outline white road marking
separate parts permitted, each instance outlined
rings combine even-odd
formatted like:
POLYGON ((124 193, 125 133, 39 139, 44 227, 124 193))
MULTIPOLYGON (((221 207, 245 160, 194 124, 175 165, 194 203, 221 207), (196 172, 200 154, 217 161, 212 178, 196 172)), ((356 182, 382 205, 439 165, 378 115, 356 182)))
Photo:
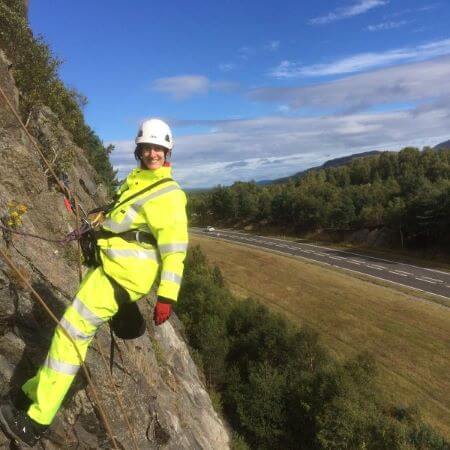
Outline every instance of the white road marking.
POLYGON ((438 279, 434 279, 430 277, 423 276, 422 278, 432 281, 439 283, 443 283, 445 281, 438 279))
POLYGON ((404 284, 384 278, 361 272, 343 267, 338 267, 341 269, 356 273, 381 280, 390 283, 394 284, 414 290, 433 295, 444 298, 445 299, 450 301, 450 297, 428 291, 408 285, 404 284))
POLYGON ((372 268, 378 270, 384 270, 384 267, 375 265, 371 265, 367 264, 366 266, 370 268, 372 268))
POLYGON ((394 274, 397 275, 405 277, 409 276, 407 274, 396 271, 389 271, 389 272, 394 274))
MULTIPOLYGON (((399 263, 406 266, 418 268, 423 269, 429 271, 440 273, 445 275, 450 276, 450 272, 442 271, 437 269, 433 269, 412 264, 404 263, 400 261, 384 259, 384 258, 375 257, 367 255, 351 252, 346 251, 347 254, 356 256, 360 256, 374 260, 392 263, 393 262, 399 263)), ((334 248, 330 248, 308 243, 302 242, 298 244, 305 245, 315 247, 322 249, 329 250, 334 252, 337 250, 334 248)), ((286 239, 283 239, 272 237, 269 239, 274 240, 282 241, 286 242, 286 239)), ((230 233, 243 234, 235 231, 230 233)), ((267 236, 264 238, 267 239, 267 236)))
MULTIPOLYGON (((432 292, 401 283, 384 278, 359 271, 350 269, 345 267, 339 267, 332 264, 321 261, 312 260, 306 257, 298 255, 295 255, 294 258, 300 259, 304 259, 306 262, 319 264, 355 273, 365 276, 377 279, 385 282, 397 285, 413 290, 436 296, 443 298, 450 301, 450 297, 432 292)), ((244 244, 255 248, 258 250, 262 250, 261 247, 253 244, 244 244)), ((282 255, 286 254, 278 250, 271 250, 282 255)), ((207 235, 205 236, 215 239, 213 236, 207 235)), ((399 275, 399 274, 392 271, 388 271, 390 272, 399 275)), ((446 287, 450 288, 450 285, 446 285, 446 287)))
POLYGON ((359 261, 354 260, 350 259, 348 261, 354 264, 361 265, 361 262, 359 261))
POLYGON ((430 281, 422 278, 416 277, 414 278, 417 280, 427 282, 433 284, 438 284, 434 281, 430 281))
POLYGON ((408 272, 405 272, 400 270, 396 270, 397 273, 399 274, 403 274, 405 276, 412 276, 414 275, 408 272))

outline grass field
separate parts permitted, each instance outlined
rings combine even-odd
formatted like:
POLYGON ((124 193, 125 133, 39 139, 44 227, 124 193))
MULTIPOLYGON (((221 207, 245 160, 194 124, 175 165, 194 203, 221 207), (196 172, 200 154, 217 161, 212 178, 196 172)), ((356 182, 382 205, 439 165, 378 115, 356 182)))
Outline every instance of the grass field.
POLYGON ((251 296, 298 324, 307 324, 320 333, 321 341, 337 359, 345 359, 363 350, 369 350, 376 358, 380 370, 379 382, 388 399, 396 404, 417 405, 422 413, 422 418, 450 439, 450 309, 421 297, 415 292, 407 293, 363 279, 313 263, 255 249, 197 236, 191 236, 191 245, 199 244, 210 262, 219 266, 230 289, 237 296, 243 298, 251 296))

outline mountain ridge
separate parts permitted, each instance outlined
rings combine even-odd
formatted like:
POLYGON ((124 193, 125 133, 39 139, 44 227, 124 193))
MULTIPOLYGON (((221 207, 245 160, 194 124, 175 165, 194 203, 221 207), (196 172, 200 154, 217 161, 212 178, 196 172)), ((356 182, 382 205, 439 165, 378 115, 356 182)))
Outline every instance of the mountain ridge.
POLYGON ((258 185, 262 185, 282 183, 286 182, 292 179, 297 179, 311 171, 319 170, 332 167, 336 167, 344 165, 350 162, 355 159, 364 157, 369 156, 373 156, 382 153, 381 151, 369 151, 367 152, 357 153, 328 160, 321 165, 312 167, 296 173, 289 176, 271 180, 261 180, 257 182, 258 185))

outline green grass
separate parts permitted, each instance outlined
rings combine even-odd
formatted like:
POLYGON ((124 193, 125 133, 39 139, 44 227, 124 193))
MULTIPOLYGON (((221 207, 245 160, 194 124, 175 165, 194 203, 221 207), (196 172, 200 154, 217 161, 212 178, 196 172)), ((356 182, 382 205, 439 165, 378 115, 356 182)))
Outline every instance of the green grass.
POLYGON ((450 328, 450 309, 412 291, 395 289, 316 264, 225 242, 192 236, 192 244, 200 244, 210 263, 218 265, 228 285, 235 295, 244 298, 251 296, 299 325, 306 324, 319 332, 323 343, 337 359, 345 359, 367 349, 374 355, 380 370, 379 382, 385 394, 394 404, 417 405, 422 413, 423 419, 446 436, 450 437, 450 381, 448 375, 450 368, 449 358, 450 352, 449 332, 450 328))

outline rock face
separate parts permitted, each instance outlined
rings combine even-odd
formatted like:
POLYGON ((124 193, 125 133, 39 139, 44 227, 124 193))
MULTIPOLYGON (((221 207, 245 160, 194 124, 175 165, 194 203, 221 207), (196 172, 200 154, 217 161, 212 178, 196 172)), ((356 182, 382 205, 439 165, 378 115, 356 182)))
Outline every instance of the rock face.
MULTIPOLYGON (((111 375, 110 366, 111 337, 107 325, 100 329, 88 354, 87 363, 120 449, 136 449, 113 390, 113 382, 123 400, 125 412, 131 424, 139 449, 229 449, 229 434, 214 409, 182 336, 182 326, 174 316, 168 322, 157 328, 148 320, 147 332, 141 338, 131 341, 115 340, 111 375), (106 355, 107 365, 103 363, 102 353, 106 355)), ((74 217, 65 208, 62 195, 45 171, 43 163, 4 101, 0 99, 0 215, 7 218, 11 215, 10 201, 28 207, 19 230, 50 237, 61 237, 74 227, 74 217)), ((18 389, 27 378, 33 375, 45 357, 55 325, 43 309, 0 258, 0 395, 6 394, 10 389, 18 389)), ((76 245, 67 246, 14 235, 8 239, 0 239, 0 247, 7 252, 59 319, 75 292, 78 282, 76 245)), ((80 373, 52 426, 49 436, 41 441, 37 448, 52 449, 108 449, 113 448, 100 420, 97 406, 91 402, 93 393, 80 373)), ((95 184, 95 172, 88 162, 82 149, 76 147, 68 133, 60 126, 50 109, 42 108, 34 112, 28 126, 48 154, 57 158, 61 150, 71 155, 67 174, 71 190, 77 194, 82 205, 88 209, 105 202, 103 189, 95 184)), ((4 56, 0 51, 0 86, 17 109, 19 96, 4 56)), ((154 298, 139 301, 144 316, 150 319, 154 298)), ((0 430, 0 449, 10 448, 10 442, 0 430)))

